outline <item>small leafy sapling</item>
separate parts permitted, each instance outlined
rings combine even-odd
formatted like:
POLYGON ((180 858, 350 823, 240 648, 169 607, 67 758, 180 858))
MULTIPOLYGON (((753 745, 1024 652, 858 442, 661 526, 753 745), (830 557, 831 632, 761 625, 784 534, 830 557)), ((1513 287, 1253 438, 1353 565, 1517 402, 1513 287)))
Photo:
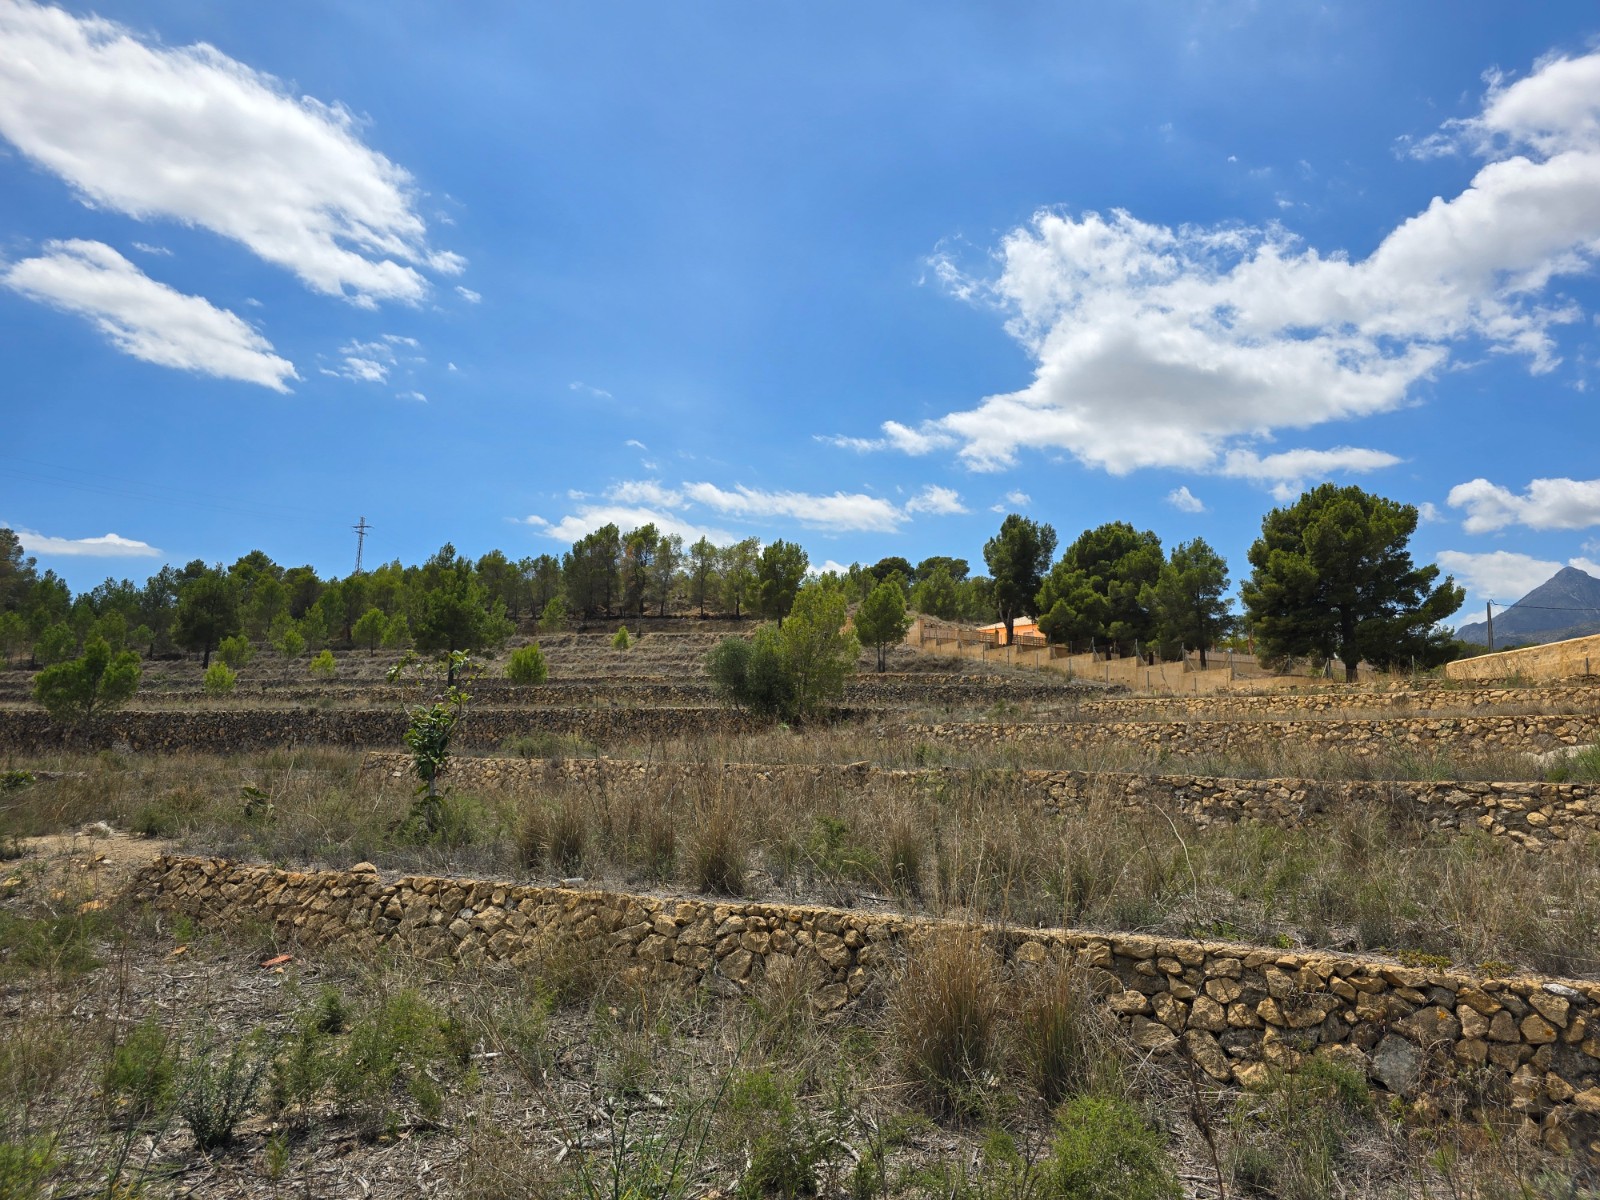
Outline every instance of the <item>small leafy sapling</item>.
POLYGON ((431 838, 440 828, 442 812, 438 791, 438 778, 448 770, 453 736, 465 712, 471 696, 461 685, 477 675, 475 662, 466 651, 454 651, 448 663, 427 660, 409 652, 387 673, 390 684, 415 683, 419 697, 418 701, 402 704, 409 723, 403 739, 412 756, 414 772, 419 780, 419 799, 411 814, 425 836, 431 838), (425 699, 431 682, 436 683, 441 666, 459 682, 447 685, 430 700, 425 699))

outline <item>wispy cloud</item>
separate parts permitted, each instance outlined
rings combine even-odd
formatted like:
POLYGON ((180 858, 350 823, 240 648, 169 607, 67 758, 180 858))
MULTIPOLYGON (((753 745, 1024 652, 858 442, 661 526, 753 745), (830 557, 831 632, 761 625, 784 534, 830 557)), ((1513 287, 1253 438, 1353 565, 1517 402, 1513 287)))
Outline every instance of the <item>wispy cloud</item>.
POLYGON ((286 393, 289 381, 299 379, 291 362, 276 354, 271 343, 238 315, 154 280, 111 247, 96 241, 73 240, 46 242, 43 255, 18 261, 0 276, 0 283, 24 296, 89 320, 118 350, 142 361, 213 377, 248 382, 286 393))
POLYGON ((572 381, 569 385, 569 390, 598 399, 614 399, 613 395, 607 390, 590 385, 582 381, 572 381))
MULTIPOLYGON (((621 525, 655 522, 657 526, 722 542, 734 539, 725 529, 705 525, 696 510, 707 510, 717 517, 758 524, 778 520, 791 520, 805 527, 833 532, 897 532, 914 514, 947 515, 967 512, 955 490, 934 485, 924 486, 901 507, 882 497, 840 492, 825 495, 788 491, 771 491, 737 485, 729 489, 709 482, 685 482, 673 488, 653 479, 621 481, 609 488, 598 503, 583 503, 576 512, 555 520, 535 515, 521 519, 553 537, 571 541, 612 520, 621 525)), ((586 493, 573 492, 568 497, 587 502, 586 493)))
POLYGON ((482 294, 474 290, 464 286, 458 285, 455 289, 456 293, 466 302, 474 305, 479 304, 482 300, 482 294))
POLYGON ((162 551, 142 541, 126 538, 114 533, 75 539, 44 535, 33 531, 12 527, 24 551, 30 554, 45 556, 102 558, 146 558, 161 557, 162 551))

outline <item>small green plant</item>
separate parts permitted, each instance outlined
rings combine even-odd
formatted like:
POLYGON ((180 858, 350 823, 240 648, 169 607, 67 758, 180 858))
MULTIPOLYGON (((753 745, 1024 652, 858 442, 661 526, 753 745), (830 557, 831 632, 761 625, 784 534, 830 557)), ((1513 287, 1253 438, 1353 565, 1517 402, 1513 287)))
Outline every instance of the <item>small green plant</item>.
POLYGON ((170 1111, 176 1096, 177 1066, 170 1049, 168 1035, 153 1016, 147 1016, 114 1046, 101 1076, 102 1091, 107 1102, 123 1110, 130 1119, 140 1122, 170 1111))
POLYGON ((185 1053, 179 1075, 177 1109, 200 1147, 206 1151, 230 1145, 239 1124, 254 1110, 258 1090, 270 1066, 272 1056, 265 1051, 263 1034, 259 1029, 225 1049, 220 1033, 205 1029, 185 1053))
POLYGON ((308 1123, 311 1108, 322 1093, 332 1085, 339 1067, 339 1049, 335 1036, 345 1031, 348 1018, 346 1003, 336 988, 326 985, 314 1000, 297 1018, 292 1032, 273 1061, 270 1074, 269 1094, 273 1110, 284 1114, 291 1127, 302 1128, 308 1123))
POLYGON ((1068 1100, 1059 1113, 1053 1151, 1046 1168, 1051 1187, 1050 1194, 1064 1200, 1178 1200, 1183 1191, 1161 1133, 1149 1127, 1130 1103, 1118 1097, 1089 1095, 1068 1100))
POLYGON ((611 643, 613 649, 622 650, 628 650, 631 644, 631 638, 625 626, 620 626, 616 633, 613 637, 611 643))
POLYGON ((0 795, 18 791, 36 782, 36 778, 33 772, 23 769, 17 769, 0 772, 0 795))
POLYGON ((58 1138, 54 1135, 42 1135, 14 1140, 0 1137, 0 1196, 17 1200, 33 1200, 46 1195, 46 1183, 58 1164, 57 1150, 58 1138))
POLYGON ((462 1027, 425 999, 416 989, 407 987, 390 994, 351 1027, 334 1073, 334 1093, 342 1110, 353 1118, 364 1135, 371 1138, 396 1129, 404 1113, 401 1105, 406 1099, 423 1122, 436 1123, 443 1114, 445 1095, 440 1081, 458 1076, 472 1049, 462 1027))
POLYGON ((1332 1193, 1338 1187, 1338 1173, 1350 1135, 1360 1120, 1372 1118, 1372 1097, 1361 1071, 1320 1055, 1309 1059, 1295 1072, 1273 1072, 1255 1092, 1260 1103, 1242 1114, 1231 1154, 1234 1176, 1247 1187, 1291 1200, 1312 1200, 1332 1193))
POLYGON ((238 682, 238 675, 225 661, 220 659, 205 670, 203 678, 203 689, 209 696, 224 696, 232 694, 238 682))
POLYGON ((569 614, 565 600, 560 596, 553 596, 545 605, 538 618, 539 630, 546 632, 552 632, 560 630, 566 626, 569 614))
POLYGON ((244 668, 254 657, 255 649, 249 639, 240 633, 224 639, 218 644, 217 655, 221 662, 235 670, 244 668))
POLYGON ((311 659, 308 669, 313 676, 324 681, 333 679, 338 671, 332 650, 324 649, 311 659))
POLYGON ((548 678, 548 667, 545 657, 537 644, 532 644, 514 650, 509 657, 505 671, 506 677, 516 684, 533 685, 544 683, 548 678))
POLYGON ((798 1197, 815 1195, 818 1187, 817 1169, 832 1141, 818 1131, 797 1103, 795 1082, 764 1068, 734 1077, 728 1103, 730 1122, 746 1148, 748 1165, 738 1187, 738 1196, 751 1200, 766 1196, 798 1197))

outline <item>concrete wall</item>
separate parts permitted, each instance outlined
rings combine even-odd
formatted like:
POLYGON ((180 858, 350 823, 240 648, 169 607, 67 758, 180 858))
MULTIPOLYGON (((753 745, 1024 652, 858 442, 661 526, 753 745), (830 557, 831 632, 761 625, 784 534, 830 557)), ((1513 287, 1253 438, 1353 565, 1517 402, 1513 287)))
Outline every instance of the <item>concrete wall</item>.
POLYGON ((1446 676, 1453 680, 1498 680, 1519 676, 1536 680, 1574 679, 1600 673, 1600 635, 1585 637, 1455 661, 1444 666, 1446 676))
POLYGON ((331 946, 357 941, 424 956, 537 969, 554 946, 568 945, 638 985, 704 987, 725 995, 740 995, 765 976, 788 975, 807 982, 815 1010, 837 1010, 892 985, 903 963, 931 938, 980 935, 1010 972, 1021 973, 1053 959, 1075 962, 1139 1049, 1154 1056, 1183 1056, 1217 1083, 1256 1083, 1271 1066, 1292 1069, 1313 1053, 1334 1056, 1362 1070, 1373 1083, 1409 1100, 1451 1087, 1462 1070, 1477 1072, 1489 1103, 1508 1107, 1552 1148, 1600 1156, 1600 984, 1539 976, 1495 979, 1374 958, 1079 931, 968 927, 896 915, 731 900, 679 899, 444 878, 384 878, 368 863, 348 871, 293 872, 210 859, 162 858, 139 874, 136 897, 197 919, 263 918, 307 946, 331 946))

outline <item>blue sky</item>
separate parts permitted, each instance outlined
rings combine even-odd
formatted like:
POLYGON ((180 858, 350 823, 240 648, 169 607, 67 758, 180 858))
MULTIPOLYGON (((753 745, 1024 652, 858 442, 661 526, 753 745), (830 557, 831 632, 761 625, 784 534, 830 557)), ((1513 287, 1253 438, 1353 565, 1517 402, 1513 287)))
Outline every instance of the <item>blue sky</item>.
POLYGON ((367 558, 418 561, 448 539, 464 552, 552 553, 604 521, 802 541, 816 564, 951 552, 974 560, 1006 510, 1052 522, 1066 543, 1086 526, 1123 518, 1173 543, 1204 535, 1241 573, 1264 511, 1323 479, 1352 482, 1424 509, 1413 549, 1469 585, 1469 620, 1489 597, 1509 602, 1569 561, 1600 574, 1600 495, 1594 398, 1600 338, 1600 20, 1591 4, 1210 4, 540 5, 103 3, 92 9, 0 0, 0 519, 76 587, 193 558, 227 562, 254 547, 340 575, 352 567, 356 518, 372 523, 367 558))

